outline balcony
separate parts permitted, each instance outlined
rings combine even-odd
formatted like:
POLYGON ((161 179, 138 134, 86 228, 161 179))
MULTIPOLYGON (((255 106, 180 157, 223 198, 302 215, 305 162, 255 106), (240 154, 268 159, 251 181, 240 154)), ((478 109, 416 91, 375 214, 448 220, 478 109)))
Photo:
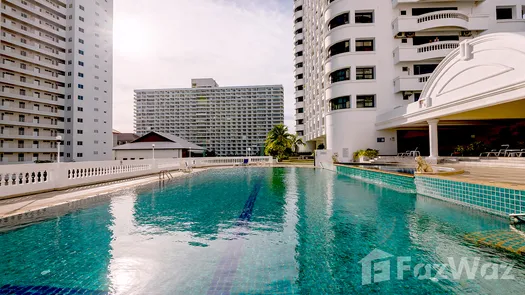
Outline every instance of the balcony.
POLYGON ((452 11, 439 11, 421 15, 419 16, 401 16, 395 19, 392 24, 393 34, 397 35, 402 32, 438 31, 451 30, 483 31, 488 30, 489 20, 489 15, 468 15, 458 11, 450 10, 452 11))
POLYGON ((32 121, 26 122, 22 122, 14 120, 0 120, 0 124, 7 125, 17 126, 32 127, 37 128, 58 129, 64 129, 64 122, 59 122, 55 125, 56 124, 44 123, 35 123, 32 121))
POLYGON ((394 50, 394 60, 396 64, 400 62, 406 62, 421 61, 433 59, 441 59, 445 57, 449 54, 455 49, 459 47, 459 41, 443 41, 441 42, 437 42, 425 44, 417 46, 400 46, 394 50))
MULTIPOLYGON (((394 8, 396 7, 400 4, 425 4, 429 2, 428 0, 392 0, 392 4, 394 8)), ((459 2, 472 3, 478 4, 477 3, 485 1, 486 0, 460 0, 455 2, 459 2)))
POLYGON ((295 119, 298 120, 304 119, 304 113, 296 113, 295 115, 295 119))
POLYGON ((424 86, 430 77, 430 74, 426 74, 424 75, 418 75, 398 77, 394 80, 394 84, 395 90, 396 93, 408 91, 422 91, 424 87, 424 86))
POLYGON ((30 94, 28 95, 22 95, 15 91, 11 89, 2 89, 4 90, 0 90, 0 94, 2 97, 6 97, 16 99, 46 104, 52 105, 63 106, 64 104, 64 99, 60 98, 56 100, 52 100, 47 98, 40 98, 30 94))

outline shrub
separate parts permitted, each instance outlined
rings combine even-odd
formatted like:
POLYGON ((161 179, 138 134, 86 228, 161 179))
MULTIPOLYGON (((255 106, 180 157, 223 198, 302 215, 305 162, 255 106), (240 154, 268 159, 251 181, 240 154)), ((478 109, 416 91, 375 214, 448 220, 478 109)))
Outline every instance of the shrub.
POLYGON ((353 153, 353 157, 355 161, 356 160, 360 157, 367 157, 371 159, 378 157, 379 153, 379 150, 371 149, 367 148, 369 149, 363 150, 359 150, 353 153))

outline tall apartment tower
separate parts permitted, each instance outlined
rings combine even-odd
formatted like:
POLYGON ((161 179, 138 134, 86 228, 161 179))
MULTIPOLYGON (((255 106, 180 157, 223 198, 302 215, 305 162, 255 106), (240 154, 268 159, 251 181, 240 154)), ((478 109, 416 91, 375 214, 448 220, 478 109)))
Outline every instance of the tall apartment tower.
POLYGON ((75 0, 68 2, 67 12, 68 16, 66 21, 68 46, 67 51, 65 109, 66 113, 64 151, 65 161, 91 161, 112 160, 113 137, 112 132, 112 83, 113 47, 112 43, 113 13, 113 0, 75 0))
POLYGON ((164 132, 178 136, 214 152, 220 156, 231 156, 258 155, 262 152, 267 134, 273 126, 284 123, 284 93, 282 85, 227 87, 221 87, 212 79, 192 79, 192 88, 135 90, 135 133, 143 135, 151 131, 164 132))
POLYGON ((0 147, 0 163, 20 163, 40 160, 55 161, 57 157, 57 145, 61 137, 64 146, 60 149, 64 161, 103 160, 111 158, 111 108, 112 98, 111 94, 112 56, 111 42, 112 26, 112 0, 99 0, 95 1, 83 0, 6 0, 1 2, 1 62, 0 147), (108 142, 96 149, 95 138, 100 142, 108 142), (81 143, 80 147, 75 144, 81 143))
POLYGON ((314 149, 322 143, 341 157, 347 159, 358 149, 374 148, 387 155, 397 153, 397 130, 377 131, 375 127, 376 116, 418 100, 426 81, 442 59, 459 45, 462 40, 473 38, 481 34, 508 31, 525 31, 525 0, 450 1, 378 0, 361 1, 345 0, 294 0, 296 129, 299 136, 303 136, 310 149, 314 149))

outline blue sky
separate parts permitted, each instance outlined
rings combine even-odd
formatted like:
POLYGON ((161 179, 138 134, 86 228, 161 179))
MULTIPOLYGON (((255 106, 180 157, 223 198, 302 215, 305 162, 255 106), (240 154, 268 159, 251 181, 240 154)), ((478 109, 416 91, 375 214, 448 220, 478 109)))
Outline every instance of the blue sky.
POLYGON ((285 123, 293 130, 294 97, 293 90, 293 43, 292 10, 293 0, 151 0, 147 1, 131 0, 115 0, 114 21, 114 128, 122 132, 133 132, 133 89, 157 88, 190 87, 190 78, 209 77, 215 78, 220 85, 284 84, 285 90, 285 123))

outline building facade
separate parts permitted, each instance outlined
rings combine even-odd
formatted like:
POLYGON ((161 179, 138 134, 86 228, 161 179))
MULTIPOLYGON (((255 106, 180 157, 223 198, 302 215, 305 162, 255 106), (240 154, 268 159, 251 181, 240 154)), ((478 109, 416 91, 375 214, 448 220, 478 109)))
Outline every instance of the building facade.
POLYGON ((112 51, 111 47, 112 21, 112 0, 105 1, 71 0, 31 0, 25 1, 7 0, 1 2, 1 65, 0 144, 0 163, 19 163, 39 161, 56 161, 59 141, 68 144, 61 147, 62 160, 73 161, 111 159, 112 142, 111 137, 112 79, 112 51), (91 122, 91 128, 84 130, 82 135, 94 142, 93 138, 98 137, 102 142, 104 137, 95 135, 95 129, 101 134, 108 133, 107 146, 100 148, 100 156, 73 157, 75 143, 82 140, 91 149, 89 140, 78 137, 72 122, 84 123, 76 119, 81 117, 98 119, 103 125, 99 127, 91 122), (97 95, 90 92, 79 94, 84 96, 85 106, 74 105, 73 98, 76 88, 89 89, 100 88, 103 94, 97 95), (103 119, 95 114, 93 102, 96 96, 107 103, 99 110, 108 115, 103 119), (97 62, 98 56, 104 61, 104 66, 100 65, 100 69, 104 74, 97 73, 91 67, 99 66, 97 62), (86 82, 74 80, 81 72, 86 82), (104 87, 98 85, 99 78, 107 81, 104 87), (82 65, 77 60, 76 55, 83 56, 82 65), (74 12, 83 8, 85 15, 74 12), (101 40, 95 41, 98 34, 101 40))
POLYGON ((168 133, 182 138, 203 147, 219 156, 227 156, 258 155, 263 151, 264 143, 267 134, 273 126, 284 123, 284 91, 282 85, 227 87, 221 87, 212 79, 192 79, 192 88, 135 90, 135 132, 139 135, 143 135, 151 131, 168 133))
POLYGON ((350 161, 355 150, 370 148, 378 149, 382 155, 396 154, 398 147, 398 130, 376 128, 377 115, 402 107, 419 100, 425 84, 442 59, 458 47, 461 42, 487 33, 525 31, 525 0, 457 1, 429 1, 381 0, 361 1, 339 0, 322 1, 310 0, 296 0, 294 4, 296 115, 296 131, 307 141, 309 149, 314 149, 322 143, 343 161, 350 161))

